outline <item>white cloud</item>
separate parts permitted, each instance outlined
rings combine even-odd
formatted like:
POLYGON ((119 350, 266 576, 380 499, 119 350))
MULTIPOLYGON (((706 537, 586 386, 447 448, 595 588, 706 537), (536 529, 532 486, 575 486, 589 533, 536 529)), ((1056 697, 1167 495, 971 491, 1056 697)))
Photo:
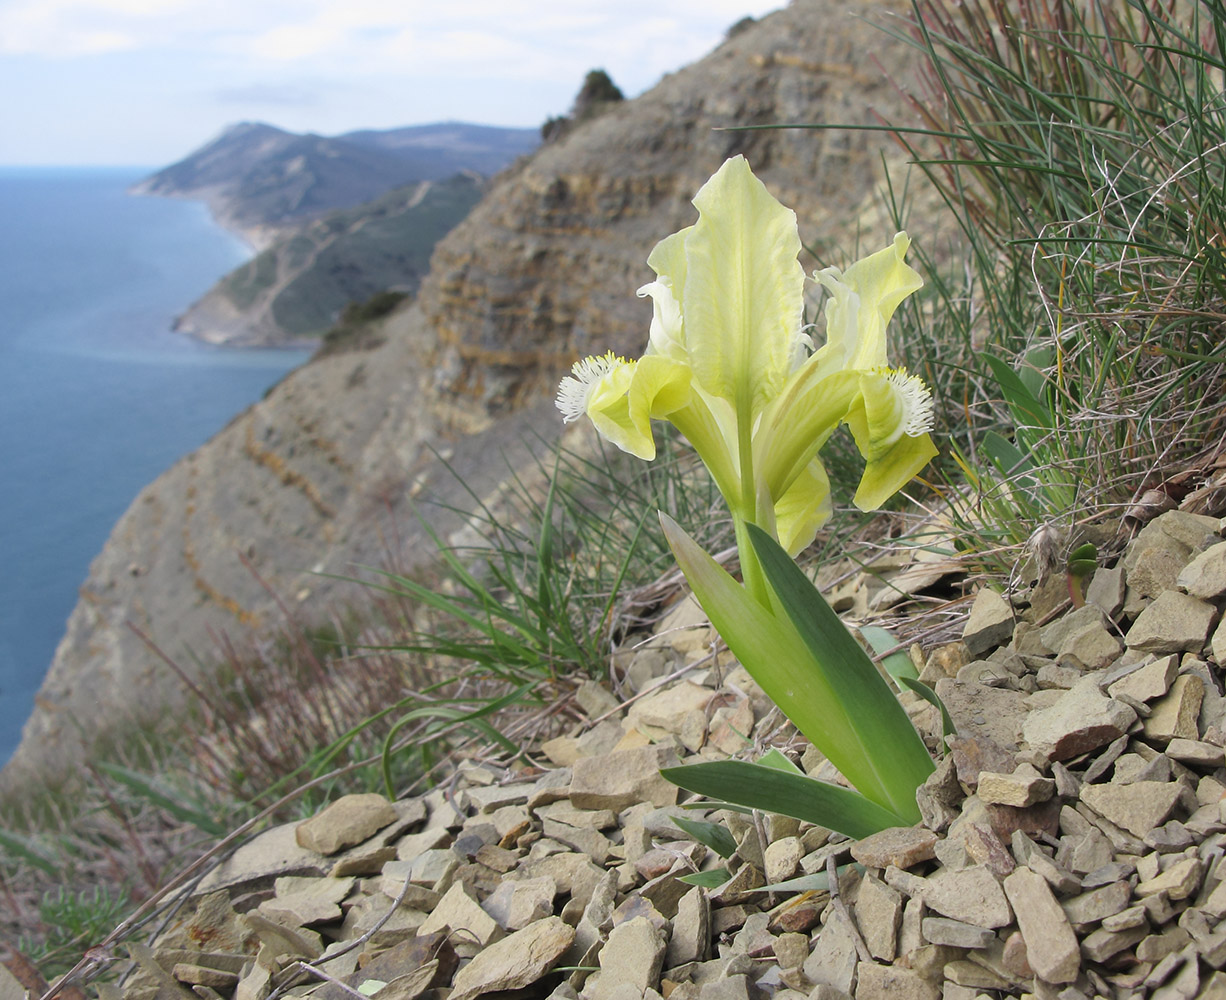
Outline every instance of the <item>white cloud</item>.
POLYGON ((706 40, 746 13, 760 13, 772 6, 769 0, 678 0, 661 16, 659 5, 641 0, 541 0, 508 4, 503 0, 349 0, 0 0, 0 52, 56 58, 118 49, 148 50, 161 48, 267 59, 282 63, 322 61, 336 69, 348 64, 357 72, 389 72, 407 52, 428 64, 488 69, 489 59, 508 59, 524 73, 532 63, 542 75, 558 60, 599 66, 605 53, 642 61, 645 48, 670 39, 676 54, 671 67, 697 54, 689 44, 698 35, 706 40))

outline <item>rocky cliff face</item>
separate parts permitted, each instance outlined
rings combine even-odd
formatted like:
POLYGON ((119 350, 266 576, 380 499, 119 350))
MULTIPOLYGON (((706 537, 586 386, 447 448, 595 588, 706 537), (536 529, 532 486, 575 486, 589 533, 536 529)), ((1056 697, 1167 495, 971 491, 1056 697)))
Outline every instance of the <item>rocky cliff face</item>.
MULTIPOLYGON (((874 107, 898 121, 902 102, 868 56, 905 78, 911 52, 869 24, 903 9, 901 0, 860 4, 854 17, 836 0, 800 0, 728 40, 703 61, 668 77, 652 91, 582 126, 501 177, 471 215, 438 245, 417 303, 390 317, 374 350, 319 359, 289 376, 263 400, 145 489, 121 520, 89 574, 15 758, 0 776, 0 791, 13 791, 30 779, 68 771, 100 736, 134 719, 151 719, 182 696, 182 682, 128 627, 134 623, 184 668, 207 677, 219 634, 241 635, 270 626, 279 613, 264 583, 305 617, 359 595, 317 572, 347 574, 358 564, 411 563, 423 550, 408 498, 456 489, 430 449, 439 448, 478 492, 493 488, 506 469, 499 452, 522 462, 526 430, 554 436, 561 428, 549 401, 559 375, 578 355, 610 348, 636 355, 645 343, 650 307, 633 294, 651 276, 644 259, 657 240, 694 220, 691 195, 727 156, 743 152, 775 195, 798 211, 803 239, 816 249, 851 248, 862 203, 879 182, 880 134, 839 131, 720 131, 729 127, 787 122, 867 123, 874 107)), ((874 212, 873 243, 888 236, 888 221, 874 212)))

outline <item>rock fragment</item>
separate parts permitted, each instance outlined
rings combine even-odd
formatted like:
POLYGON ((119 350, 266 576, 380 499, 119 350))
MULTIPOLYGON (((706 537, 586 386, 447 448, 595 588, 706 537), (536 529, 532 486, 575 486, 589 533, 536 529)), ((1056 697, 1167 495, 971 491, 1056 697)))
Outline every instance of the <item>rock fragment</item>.
POLYGON ((1139 837, 1165 822, 1180 798, 1180 786, 1173 782, 1138 781, 1125 785, 1115 784, 1087 785, 1082 788, 1081 800, 1112 823, 1139 837))
POLYGON ((974 657, 1007 643, 1013 632, 1014 617, 1012 608, 998 592, 985 587, 977 593, 963 632, 962 641, 974 657))
POLYGON ((1209 637, 1210 631, 1217 618, 1217 611, 1212 605, 1185 594, 1170 590, 1160 593, 1153 602, 1143 610, 1127 633, 1126 642, 1129 648, 1154 653, 1170 653, 1184 651, 1200 653, 1209 637))
POLYGON ((573 764, 569 799, 576 808, 592 810, 608 809, 617 812, 638 802, 650 802, 658 806, 671 805, 677 801, 678 787, 660 776, 660 768, 678 764, 675 752, 652 746, 616 751, 601 756, 582 758, 573 764))
POLYGON ((897 934, 903 913, 903 900, 900 893, 874 876, 868 875, 860 884, 855 906, 855 919, 869 952, 878 960, 892 963, 897 953, 897 934))
POLYGON ((294 832, 299 846, 327 856, 365 841, 384 827, 396 822, 398 815, 392 803, 375 792, 342 796, 313 817, 299 824, 294 832))
POLYGON ((977 866, 958 871, 945 868, 938 871, 927 879, 893 868, 886 869, 886 883, 914 898, 921 898, 926 906, 942 915, 974 925, 987 928, 1003 927, 1010 923, 1012 914, 999 882, 985 867, 977 866))
POLYGON ((892 866, 902 869, 906 869, 935 857, 935 845, 938 838, 934 833, 921 827, 897 827, 884 830, 854 843, 851 848, 852 857, 865 866, 883 869, 892 866))
POLYGON ((1190 596, 1206 601, 1214 601, 1226 596, 1226 542, 1218 542, 1197 555, 1179 572, 1175 584, 1184 589, 1190 596))
POLYGON ((1046 880, 1026 867, 1020 867, 1004 879, 1003 888, 1012 908, 1025 944, 1028 962, 1038 976, 1047 982, 1061 984, 1075 981, 1080 970, 1080 952, 1077 939, 1063 911, 1057 902, 1046 880))
POLYGON ((1164 743, 1172 739, 1199 740, 1199 716, 1205 693, 1205 683, 1197 674, 1181 674, 1172 684, 1168 694, 1154 704, 1150 716, 1144 720, 1145 735, 1149 739, 1164 743))
POLYGON ((1055 781, 1040 774, 1031 764, 1021 764, 1012 774, 1001 774, 981 771, 977 793, 980 800, 986 803, 1022 807, 1027 807, 1050 799, 1055 790, 1055 781))
POLYGON ((549 916, 518 931, 482 950, 456 975, 451 1000, 470 1000, 484 993, 525 988, 541 979, 568 949, 576 932, 558 916, 549 916))
POLYGON ((583 992, 585 1000, 616 1000, 616 990, 627 985, 641 993, 658 983, 665 950, 663 937, 647 917, 637 917, 613 928, 599 954, 599 971, 592 976, 583 992))
POLYGON ((856 991, 856 1000, 939 1000, 941 994, 932 983, 911 970, 894 966, 887 966, 864 962, 859 969, 859 984, 856 991))
POLYGON ((1051 760, 1063 761, 1105 745, 1125 734, 1136 719, 1136 713, 1131 707, 1103 695, 1099 688, 1097 675, 1088 675, 1066 692, 1049 708, 1032 711, 1023 724, 1023 736, 1030 747, 1051 760))

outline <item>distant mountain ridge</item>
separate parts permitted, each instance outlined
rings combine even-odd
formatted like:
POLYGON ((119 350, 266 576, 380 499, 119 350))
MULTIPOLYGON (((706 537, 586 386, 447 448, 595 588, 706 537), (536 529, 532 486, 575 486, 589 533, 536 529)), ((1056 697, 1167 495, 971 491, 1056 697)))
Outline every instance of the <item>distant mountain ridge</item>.
POLYGON ((264 123, 244 122, 228 127, 215 139, 183 159, 159 171, 134 186, 133 193, 204 199, 220 223, 239 232, 257 248, 267 247, 285 231, 333 210, 352 207, 376 199, 394 188, 415 182, 439 180, 467 171, 489 176, 540 145, 538 131, 450 122, 385 130, 362 130, 335 137, 293 133, 264 123))
POLYGON ((334 323, 346 305, 387 289, 413 294, 426 271, 434 244, 465 216, 484 190, 485 180, 539 145, 539 131, 448 122, 392 129, 355 131, 334 138, 295 134, 263 123, 237 123, 191 155, 135 185, 133 193, 204 199, 221 225, 240 232, 260 253, 220 281, 177 320, 176 328, 212 343, 250 346, 286 344, 319 337, 334 323))
POLYGON ((485 190, 486 180, 470 172, 454 174, 443 180, 426 180, 399 187, 357 207, 334 210, 299 226, 226 276, 176 320, 175 328, 210 343, 244 346, 313 342, 335 324, 346 306, 388 290, 414 295, 427 270, 436 243, 466 216, 485 190))

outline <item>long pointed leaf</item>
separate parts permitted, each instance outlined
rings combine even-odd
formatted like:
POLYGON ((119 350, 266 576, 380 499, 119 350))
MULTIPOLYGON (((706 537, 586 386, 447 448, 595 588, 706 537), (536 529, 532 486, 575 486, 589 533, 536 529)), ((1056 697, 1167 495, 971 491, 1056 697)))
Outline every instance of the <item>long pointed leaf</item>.
POLYGON ((860 839, 893 826, 911 825, 909 821, 872 802, 857 792, 808 777, 744 761, 727 760, 662 769, 661 773, 670 781, 686 789, 700 794, 729 799, 755 808, 790 816, 835 830, 855 839, 860 839))
MULTIPOLYGON (((667 540, 692 589, 719 634, 754 679, 806 737, 833 761, 840 746, 852 747, 858 740, 847 716, 840 712, 832 689, 797 630, 760 603, 663 512, 660 516, 667 540)), ((835 762, 845 776, 871 798, 875 790, 861 786, 854 775, 835 762)), ((858 773, 855 757, 847 757, 852 770, 858 773)))
MULTIPOLYGON (((920 819, 914 791, 933 770, 932 760, 908 716, 875 665, 791 557, 761 527, 748 525, 749 537, 771 591, 810 652, 830 690, 831 703, 818 706, 817 714, 827 716, 843 715, 852 734, 847 742, 829 747, 814 741, 843 775, 864 795, 912 823, 920 819)), ((779 705, 800 728, 789 704, 779 705)))

